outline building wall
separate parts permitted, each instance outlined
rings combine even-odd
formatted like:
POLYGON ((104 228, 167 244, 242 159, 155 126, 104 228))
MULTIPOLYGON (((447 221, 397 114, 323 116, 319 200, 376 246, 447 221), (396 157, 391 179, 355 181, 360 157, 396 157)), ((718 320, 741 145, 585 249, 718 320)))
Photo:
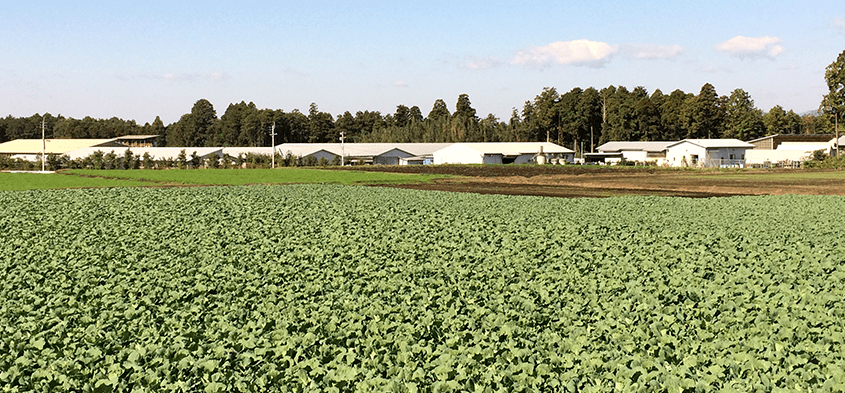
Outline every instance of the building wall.
POLYGON ((708 149, 707 153, 710 160, 744 160, 745 156, 746 148, 715 148, 713 149, 708 149))
POLYGON ((707 149, 688 142, 683 142, 667 148, 667 163, 671 166, 675 167, 688 166, 699 166, 700 161, 706 158, 707 149), (698 162, 693 162, 692 156, 698 156, 698 162))
POLYGON ((437 151, 433 153, 434 160, 434 164, 480 164, 484 163, 484 155, 478 151, 459 144, 455 144, 437 151))
POLYGON ((500 154, 486 154, 483 156, 482 163, 485 164, 502 164, 503 162, 503 156, 500 154))
POLYGON ((773 150, 751 149, 746 152, 746 163, 749 165, 761 165, 765 163, 773 163, 797 161, 804 161, 808 159, 812 156, 812 152, 808 152, 795 150, 773 150))
POLYGON ((648 161, 648 152, 644 151, 623 151, 621 152, 624 159, 628 161, 643 162, 648 161))

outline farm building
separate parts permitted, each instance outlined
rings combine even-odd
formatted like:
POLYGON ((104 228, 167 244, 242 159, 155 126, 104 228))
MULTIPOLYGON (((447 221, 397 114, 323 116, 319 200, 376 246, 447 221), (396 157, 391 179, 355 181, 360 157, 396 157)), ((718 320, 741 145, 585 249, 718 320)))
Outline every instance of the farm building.
POLYGON ((32 161, 38 160, 43 150, 47 154, 63 155, 75 150, 88 147, 116 148, 127 147, 119 142, 117 138, 111 138, 108 139, 21 139, 0 143, 0 155, 32 161))
POLYGON ((200 159, 205 160, 215 153, 218 157, 222 157, 222 148, 210 147, 130 147, 122 146, 117 148, 91 147, 86 147, 67 153, 67 155, 71 160, 78 159, 82 159, 90 156, 99 151, 105 154, 113 153, 119 157, 123 157, 128 149, 135 156, 141 158, 144 154, 148 154, 152 160, 171 160, 176 161, 181 152, 184 151, 187 160, 190 161, 194 152, 200 159))
POLYGON ((511 143, 456 143, 434 152, 433 164, 487 164, 534 163, 540 156, 545 162, 556 163, 573 163, 575 151, 550 142, 513 142, 511 143))
POLYGON ((364 164, 401 165, 431 163, 434 152, 450 145, 449 143, 346 143, 342 145, 338 143, 311 144, 303 143, 289 143, 276 146, 277 152, 283 156, 289 154, 299 157, 312 157, 318 160, 324 158, 330 162, 343 156, 345 163, 354 162, 364 164))
POLYGON ((825 154, 830 155, 833 147, 833 134, 793 134, 789 135, 777 134, 756 139, 748 142, 756 147, 746 152, 746 164, 750 166, 797 166, 802 162, 812 158, 815 151, 821 151, 825 154))
POLYGON ((837 139, 835 137, 830 140, 829 143, 831 146, 832 151, 834 156, 838 156, 841 149, 841 147, 845 141, 845 136, 842 136, 837 139))
POLYGON ((669 141, 651 141, 643 142, 635 141, 631 142, 623 141, 614 141, 605 143, 597 148, 599 155, 606 155, 604 161, 610 163, 621 161, 623 158, 628 161, 643 163, 649 163, 661 165, 665 162, 667 146, 675 142, 669 141))
POLYGON ((752 140, 747 142, 753 145, 755 150, 777 150, 781 144, 826 144, 834 138, 834 134, 775 134, 752 140))
POLYGON ((679 167, 704 167, 745 166, 746 151, 752 149, 754 145, 735 139, 686 139, 672 143, 667 146, 666 161, 670 166, 679 167))

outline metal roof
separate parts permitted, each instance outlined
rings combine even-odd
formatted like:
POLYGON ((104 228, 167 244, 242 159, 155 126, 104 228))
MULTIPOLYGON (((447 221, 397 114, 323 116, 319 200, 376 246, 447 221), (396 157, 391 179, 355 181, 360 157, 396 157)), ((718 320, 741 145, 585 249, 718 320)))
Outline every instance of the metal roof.
POLYGON ((526 154, 537 154, 541 151, 546 154, 561 154, 574 153, 574 151, 559 145, 549 142, 466 142, 462 143, 448 144, 463 146, 477 151, 484 154, 501 154, 511 156, 526 154))
POLYGON ((667 147, 676 141, 612 141, 597 147, 596 150, 603 152, 637 151, 656 152, 660 152, 665 151, 667 147))
MULTIPOLYGON (((123 146, 117 141, 117 137, 108 139, 44 139, 45 151, 48 154, 65 154, 74 150, 86 147, 99 146, 111 146, 116 147, 123 146)), ((42 150, 42 139, 18 139, 0 144, 0 154, 41 154, 42 150)))
POLYGON ((768 139, 776 139, 784 141, 793 142, 817 142, 830 140, 834 138, 834 134, 775 134, 762 137, 748 141, 749 143, 753 143, 762 141, 768 139))
POLYGON ((158 135, 124 135, 126 136, 121 136, 114 139, 121 140, 141 140, 157 138, 160 136, 158 135))
POLYGON ((668 145, 667 148, 681 144, 685 142, 690 143, 705 148, 754 148, 752 144, 735 139, 685 139, 680 141, 674 142, 668 145))

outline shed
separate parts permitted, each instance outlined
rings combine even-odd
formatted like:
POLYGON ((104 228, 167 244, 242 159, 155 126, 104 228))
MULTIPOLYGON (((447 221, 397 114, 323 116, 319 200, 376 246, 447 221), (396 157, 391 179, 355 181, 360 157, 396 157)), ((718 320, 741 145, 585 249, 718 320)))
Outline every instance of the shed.
POLYGON ((606 162, 611 162, 620 160, 623 158, 628 161, 644 163, 652 163, 660 165, 665 161, 667 147, 675 141, 613 141, 603 144, 597 148, 598 152, 606 154, 613 153, 620 153, 621 157, 615 155, 609 156, 606 162))

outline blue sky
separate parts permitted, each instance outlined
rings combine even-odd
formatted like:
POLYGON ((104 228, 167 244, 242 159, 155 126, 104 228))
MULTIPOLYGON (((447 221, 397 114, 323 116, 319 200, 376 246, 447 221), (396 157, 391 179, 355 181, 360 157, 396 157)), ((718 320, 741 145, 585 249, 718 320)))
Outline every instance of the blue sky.
POLYGON ((766 111, 775 105, 801 112, 816 109, 825 90, 824 70, 845 48, 845 10, 839 1, 722 1, 694 2, 528 1, 469 1, 452 2, 322 1, 297 2, 277 1, 16 2, 0 10, 0 115, 22 117, 45 112, 77 118, 85 117, 134 119, 139 123, 152 122, 158 114, 167 125, 179 119, 200 97, 210 100, 221 117, 229 103, 253 102, 260 108, 307 111, 311 102, 335 116, 347 111, 373 110, 393 114, 397 105, 418 106, 427 115, 436 99, 443 98, 452 111, 459 94, 466 93, 480 116, 491 113, 507 121, 514 106, 519 109, 548 86, 564 92, 576 87, 643 86, 650 92, 659 89, 667 94, 676 89, 697 94, 704 82, 713 84, 720 96, 740 87, 750 93, 757 107, 766 111))

